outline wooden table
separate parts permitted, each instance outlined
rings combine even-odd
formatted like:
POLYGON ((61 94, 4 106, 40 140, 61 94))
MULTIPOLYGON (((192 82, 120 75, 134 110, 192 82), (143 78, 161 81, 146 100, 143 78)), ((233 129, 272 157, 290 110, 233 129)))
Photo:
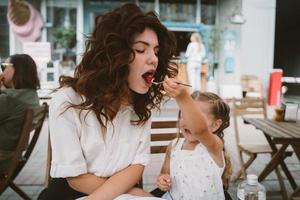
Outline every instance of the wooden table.
POLYGON ((269 119, 264 119, 244 118, 244 123, 252 125, 263 132, 273 152, 272 157, 270 161, 262 172, 259 176, 258 180, 261 181, 273 170, 280 165, 285 174, 288 179, 290 184, 294 191, 292 196, 300 195, 300 186, 297 186, 295 181, 284 162, 285 152, 288 146, 291 145, 295 153, 300 161, 300 122, 294 123, 296 122, 277 122, 273 120, 269 119), (275 144, 281 144, 281 146, 278 150, 278 146, 275 144))

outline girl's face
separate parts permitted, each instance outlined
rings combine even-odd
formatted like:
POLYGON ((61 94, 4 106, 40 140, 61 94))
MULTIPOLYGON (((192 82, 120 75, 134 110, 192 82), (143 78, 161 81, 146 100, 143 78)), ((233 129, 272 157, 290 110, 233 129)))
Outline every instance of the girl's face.
POLYGON ((135 57, 133 61, 129 65, 129 71, 128 80, 129 88, 134 91, 140 94, 144 94, 147 93, 152 84, 152 81, 158 65, 158 59, 157 54, 158 56, 159 46, 158 39, 156 33, 152 29, 146 28, 143 33, 137 34, 134 38, 133 45, 132 47, 135 53, 135 57))
POLYGON ((6 62, 1 64, 3 65, 1 66, 5 67, 2 69, 3 72, 0 77, 1 77, 1 80, 0 81, 2 81, 4 86, 7 88, 13 88, 13 78, 15 71, 14 66, 13 68, 13 64, 10 63, 10 59, 8 59, 4 61, 6 62))
MULTIPOLYGON (((206 117, 209 129, 211 129, 211 133, 212 132, 216 131, 219 127, 219 124, 212 113, 212 105, 207 102, 197 101, 196 102, 196 103, 200 108, 204 116, 206 117)), ((197 140, 196 139, 187 125, 183 115, 180 118, 179 124, 181 132, 186 140, 190 142, 197 142, 197 140)), ((201 123, 200 121, 199 123, 201 123)))

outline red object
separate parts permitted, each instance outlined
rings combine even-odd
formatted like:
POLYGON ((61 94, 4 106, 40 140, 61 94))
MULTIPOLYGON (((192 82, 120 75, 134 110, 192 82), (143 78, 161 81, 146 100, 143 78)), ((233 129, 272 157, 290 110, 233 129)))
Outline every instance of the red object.
POLYGON ((268 102, 269 105, 275 105, 275 106, 280 104, 281 96, 282 78, 283 73, 282 69, 277 69, 272 72, 271 71, 269 82, 268 102))

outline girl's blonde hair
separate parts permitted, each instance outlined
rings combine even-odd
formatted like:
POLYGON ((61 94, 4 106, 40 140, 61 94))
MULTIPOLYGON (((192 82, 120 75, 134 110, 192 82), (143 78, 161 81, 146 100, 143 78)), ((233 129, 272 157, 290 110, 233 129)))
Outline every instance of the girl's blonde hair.
MULTIPOLYGON (((213 93, 209 92, 205 92, 195 91, 191 95, 194 100, 203 102, 207 102, 212 105, 212 109, 211 112, 215 118, 216 119, 221 119, 222 123, 220 127, 214 132, 223 142, 224 144, 224 129, 226 129, 230 124, 230 109, 228 105, 217 95, 213 93)), ((230 179, 232 172, 232 167, 229 155, 226 152, 224 147, 225 168, 222 177, 223 185, 225 190, 227 190, 229 186, 230 179)))

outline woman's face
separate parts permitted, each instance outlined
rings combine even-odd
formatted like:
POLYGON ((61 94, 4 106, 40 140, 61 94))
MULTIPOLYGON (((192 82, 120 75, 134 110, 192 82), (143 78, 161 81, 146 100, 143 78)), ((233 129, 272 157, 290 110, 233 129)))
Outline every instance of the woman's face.
POLYGON ((158 63, 158 59, 157 54, 158 56, 159 46, 158 39, 156 33, 152 29, 146 28, 143 33, 137 34, 134 38, 132 47, 135 53, 135 57, 133 61, 129 65, 129 71, 128 80, 129 88, 137 93, 142 94, 147 93, 149 89, 152 85, 152 81, 157 68, 158 63))
POLYGON ((5 67, 2 69, 3 73, 1 74, 0 75, 0 80, 6 88, 11 88, 15 87, 13 85, 13 78, 15 71, 15 70, 12 63, 10 63, 10 59, 8 59, 4 61, 6 62, 1 65, 5 67))

